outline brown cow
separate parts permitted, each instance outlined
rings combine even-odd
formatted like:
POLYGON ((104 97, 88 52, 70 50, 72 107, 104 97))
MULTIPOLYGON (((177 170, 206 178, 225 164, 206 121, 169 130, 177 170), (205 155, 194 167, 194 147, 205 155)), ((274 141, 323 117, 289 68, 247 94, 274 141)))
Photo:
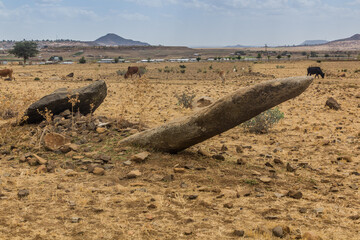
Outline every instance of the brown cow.
POLYGON ((7 77, 8 75, 11 80, 12 78, 13 70, 11 69, 2 69, 4 70, 0 70, 0 76, 1 78, 3 77, 7 77))
POLYGON ((133 74, 138 74, 140 78, 141 76, 141 74, 138 67, 134 66, 134 67, 129 66, 127 71, 125 75, 124 76, 125 80, 126 79, 130 76, 132 77, 133 74))

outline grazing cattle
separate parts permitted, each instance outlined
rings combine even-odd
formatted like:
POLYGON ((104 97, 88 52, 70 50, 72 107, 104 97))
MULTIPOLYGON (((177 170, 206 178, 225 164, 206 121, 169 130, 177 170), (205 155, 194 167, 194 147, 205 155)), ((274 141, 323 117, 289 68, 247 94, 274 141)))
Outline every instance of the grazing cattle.
POLYGON ((141 74, 138 67, 133 67, 129 66, 127 71, 124 76, 125 80, 126 79, 130 76, 132 77, 132 75, 136 74, 140 75, 138 76, 141 77, 141 74))
POLYGON ((307 71, 307 75, 311 75, 310 76, 314 74, 315 74, 315 78, 319 76, 320 75, 323 79, 325 75, 322 71, 320 67, 308 67, 307 71))
POLYGON ((0 70, 0 77, 3 78, 1 77, 5 77, 9 76, 10 79, 12 79, 12 75, 13 71, 12 69, 2 69, 4 70, 0 70))

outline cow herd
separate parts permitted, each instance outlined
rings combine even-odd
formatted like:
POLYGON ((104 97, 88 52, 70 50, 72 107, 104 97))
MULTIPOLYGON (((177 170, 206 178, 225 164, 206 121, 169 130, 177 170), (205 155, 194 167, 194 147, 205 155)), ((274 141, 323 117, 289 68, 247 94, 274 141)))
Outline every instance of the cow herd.
MULTIPOLYGON (((126 73, 124 74, 124 78, 126 79, 129 77, 133 78, 131 77, 135 74, 136 74, 140 77, 139 78, 141 77, 141 73, 139 67, 133 66, 129 66, 126 73)), ((308 67, 307 70, 307 75, 315 75, 315 78, 321 76, 323 79, 325 75, 323 72, 320 67, 308 67)), ((4 70, 0 70, 0 77, 6 77, 8 76, 11 81, 13 79, 12 74, 13 74, 13 70, 11 69, 2 69, 4 70)), ((219 71, 219 75, 224 83, 225 80, 225 76, 224 71, 219 71)))

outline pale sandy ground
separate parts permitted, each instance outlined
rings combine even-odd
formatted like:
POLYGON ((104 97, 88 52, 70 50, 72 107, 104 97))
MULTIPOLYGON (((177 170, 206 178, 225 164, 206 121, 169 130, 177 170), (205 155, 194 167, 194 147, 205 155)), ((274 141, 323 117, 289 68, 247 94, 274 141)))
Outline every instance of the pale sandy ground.
POLYGON ((10 82, 2 81, 0 91, 1 109, 12 108, 21 112, 33 101, 61 87, 77 88, 88 84, 84 79, 105 79, 108 86, 108 97, 94 114, 117 118, 122 117, 134 122, 143 121, 149 128, 193 112, 178 105, 174 94, 189 93, 218 99, 236 89, 270 79, 306 75, 306 68, 311 65, 321 66, 328 76, 324 79, 318 79, 300 96, 278 106, 285 116, 268 134, 259 135, 246 132, 241 126, 235 128, 176 155, 153 153, 146 163, 123 166, 122 162, 127 160, 132 153, 142 151, 134 148, 122 153, 116 143, 120 136, 109 134, 109 139, 99 144, 88 143, 98 151, 111 154, 115 167, 102 176, 97 176, 78 169, 77 176, 67 176, 64 169, 58 167, 55 173, 34 174, 36 168, 18 161, 18 157, 24 152, 37 152, 45 158, 57 161, 68 161, 66 157, 40 149, 36 150, 29 148, 27 135, 35 126, 7 128, 1 130, 2 150, 14 145, 11 154, 16 159, 8 161, 4 154, 0 162, 0 192, 4 195, 0 200, 0 239, 220 239, 242 238, 232 234, 235 229, 243 230, 249 239, 278 239, 271 234, 271 229, 277 225, 288 226, 292 232, 284 239, 293 239, 308 232, 323 239, 359 239, 360 207, 359 193, 360 149, 360 73, 355 72, 360 66, 359 62, 303 62, 270 63, 196 63, 186 64, 185 74, 180 72, 179 64, 146 64, 147 72, 142 83, 124 79, 116 74, 116 70, 126 70, 127 64, 98 65, 94 64, 63 66, 14 66, 16 81, 10 82), (224 144, 227 148, 224 162, 196 154, 199 147, 212 155, 220 152, 224 144), (328 97, 333 97, 341 104, 342 110, 336 111, 324 106, 328 97), (287 197, 277 197, 274 193, 286 194, 290 190, 302 191, 303 197, 299 200, 287 197), (206 170, 187 169, 184 173, 174 173, 173 167, 186 165, 206 168, 206 170), (143 175, 136 179, 123 179, 124 174, 134 169, 139 169, 143 175), (31 195, 20 200, 17 195, 19 189, 29 189, 31 195), (226 72, 226 84, 221 84, 221 80, 215 71, 219 69, 226 72), (286 167, 287 162, 300 167, 294 172, 287 172, 286 167), (173 173, 174 181, 165 182, 160 179, 173 173), (271 183, 262 183, 260 177, 271 177, 271 183), (239 166, 235 163, 240 157, 247 164, 239 166), (243 146, 243 153, 237 153, 235 146, 243 146), (285 165, 274 164, 274 158, 280 159, 285 165), (199 195, 195 200, 188 200, 187 195, 199 195), (72 223, 72 217, 82 218, 78 223, 72 223), (165 66, 174 70, 170 73, 164 73, 165 66), (64 77, 74 71, 74 79, 64 77), (223 206, 227 203, 233 203, 231 209, 223 206), (346 77, 336 77, 344 70, 346 77), (275 167, 265 166, 266 161, 275 167), (38 76, 41 81, 33 81, 38 76))

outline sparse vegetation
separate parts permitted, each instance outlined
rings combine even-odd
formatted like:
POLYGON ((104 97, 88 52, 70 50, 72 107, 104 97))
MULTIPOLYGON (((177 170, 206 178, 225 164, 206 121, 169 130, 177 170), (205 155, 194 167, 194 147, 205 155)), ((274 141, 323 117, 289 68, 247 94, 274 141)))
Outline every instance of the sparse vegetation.
POLYGON ((263 133, 267 133, 271 127, 283 118, 284 118, 284 113, 279 110, 277 106, 275 108, 267 110, 268 111, 263 112, 260 114, 244 123, 241 124, 243 128, 251 132, 259 134, 263 133))
POLYGON ((196 96, 195 94, 191 94, 183 92, 181 95, 175 94, 175 98, 176 97, 178 101, 178 105, 183 106, 185 108, 191 108, 193 100, 196 96))

